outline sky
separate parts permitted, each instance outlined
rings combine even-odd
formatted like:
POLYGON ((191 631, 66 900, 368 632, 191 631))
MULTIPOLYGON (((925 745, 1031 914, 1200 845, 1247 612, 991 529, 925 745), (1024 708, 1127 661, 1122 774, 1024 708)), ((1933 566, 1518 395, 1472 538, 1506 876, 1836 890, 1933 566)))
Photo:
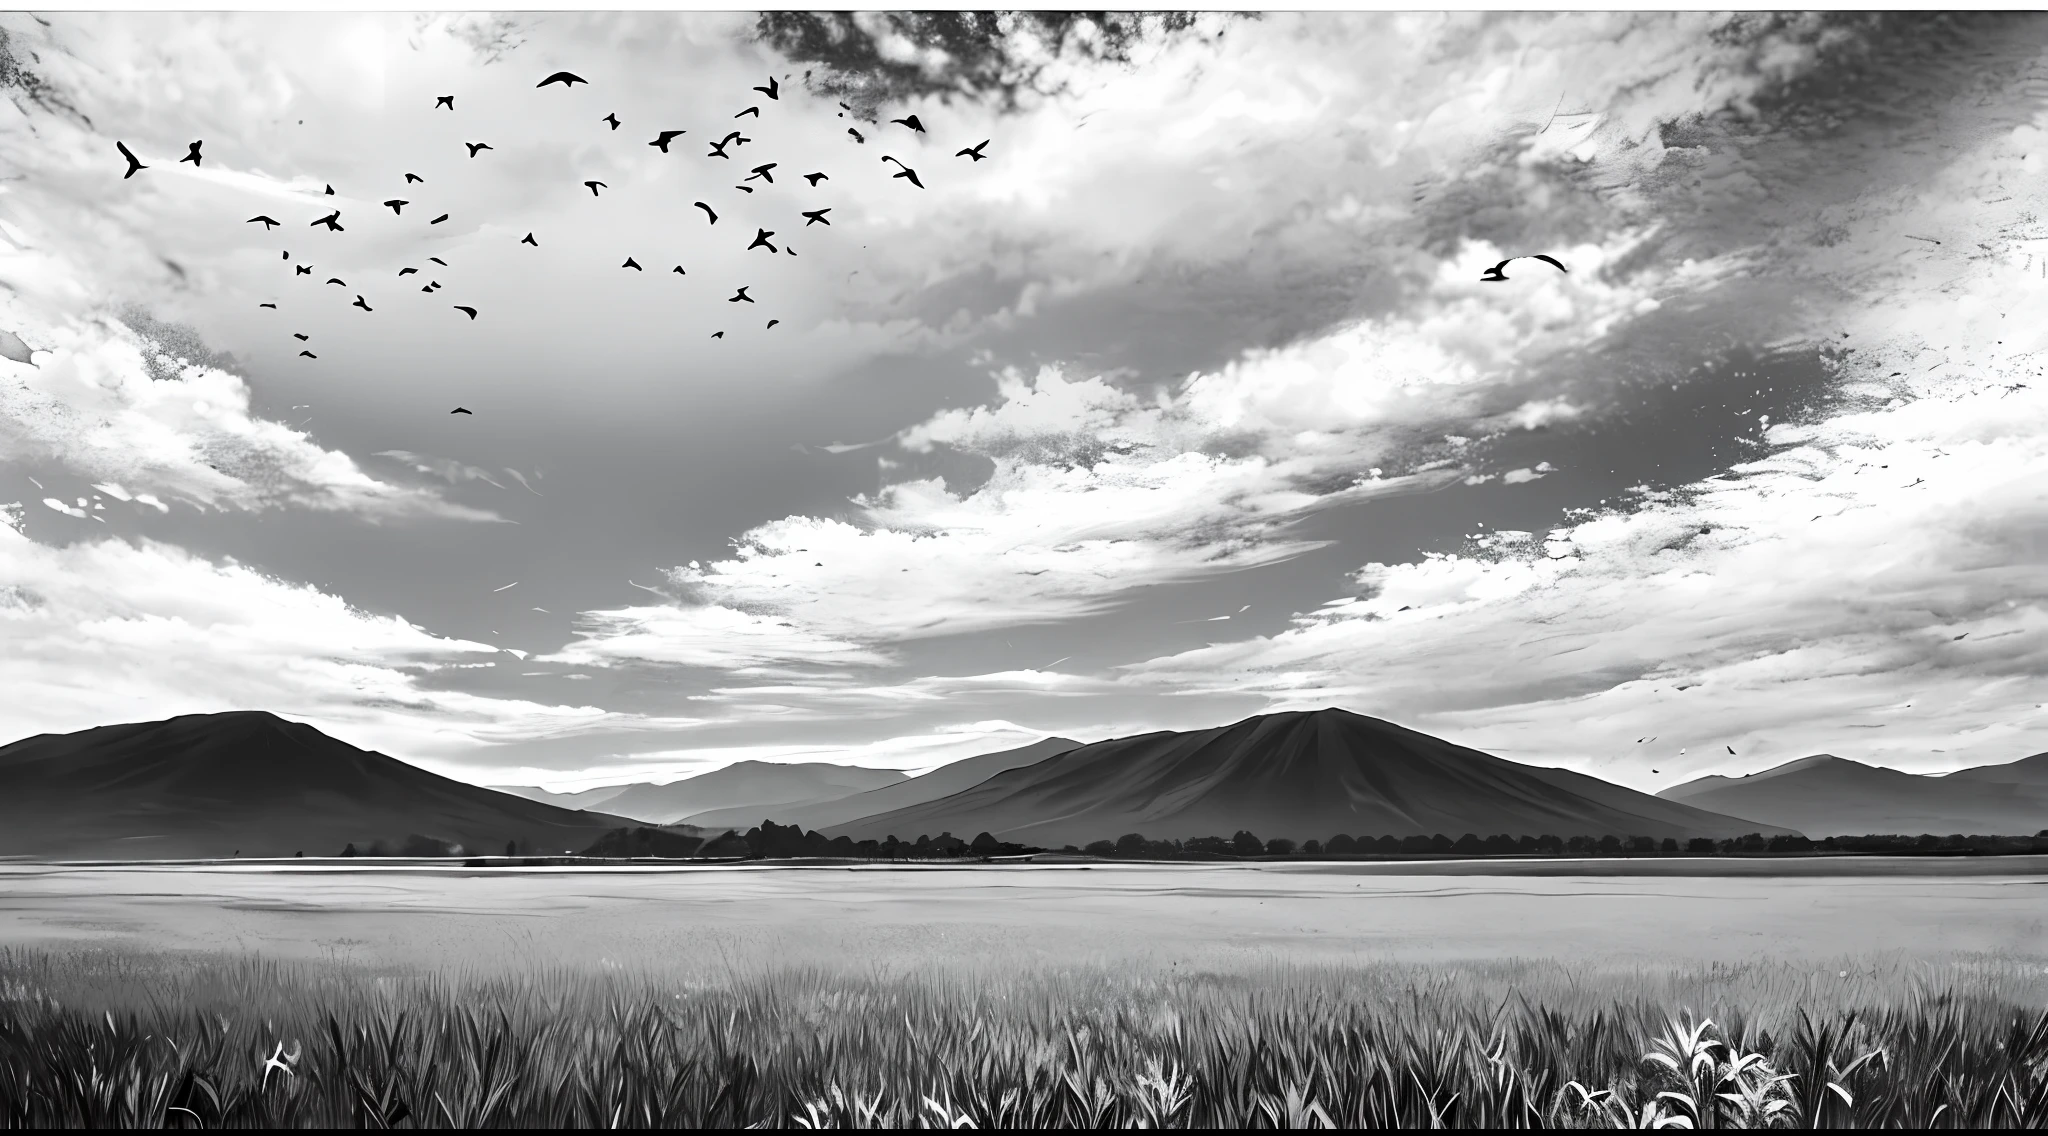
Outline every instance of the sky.
POLYGON ((0 740, 194 712, 263 708, 465 781, 569 788, 683 776, 746 758, 920 768, 1057 734, 1086 741, 1334 704, 1498 754, 1647 789, 1823 753, 1924 773, 2048 751, 2048 383, 2039 378, 2048 300, 2048 21, 2035 15, 1279 14, 1154 26, 1106 58, 1085 23, 1052 44, 1014 33, 996 46, 1044 67, 1015 101, 958 84, 959 60, 872 14, 858 17, 877 54, 922 76, 841 108, 847 68, 781 53, 747 13, 0 14, 0 690, 0 740), (565 68, 588 83, 536 87, 565 68))

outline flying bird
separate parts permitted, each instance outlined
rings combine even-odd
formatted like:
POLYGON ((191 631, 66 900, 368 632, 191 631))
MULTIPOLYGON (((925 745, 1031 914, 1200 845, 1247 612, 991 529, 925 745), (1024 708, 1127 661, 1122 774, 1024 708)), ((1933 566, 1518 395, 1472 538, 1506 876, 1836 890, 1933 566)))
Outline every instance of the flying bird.
POLYGON ((530 231, 519 243, 530 245, 534 247, 538 246, 533 234, 530 231))
POLYGON ((405 174, 405 179, 408 184, 413 183, 423 183, 424 179, 413 173, 409 172, 405 174))
POLYGON ((600 120, 608 123, 614 132, 620 127, 621 123, 617 118, 615 113, 609 113, 604 118, 600 120))
POLYGON ((765 95, 772 100, 779 100, 779 83, 772 75, 766 86, 757 86, 752 89, 765 95))
POLYGON ((445 267, 448 266, 446 262, 437 257, 429 257, 430 260, 445 267))
POLYGON ((737 113, 734 118, 743 117, 750 114, 758 118, 760 114, 758 106, 747 108, 741 112, 737 113))
POLYGON ((737 185, 733 188, 750 194, 755 191, 752 187, 744 185, 737 185))
POLYGON ((957 151, 955 156, 967 156, 977 163, 987 157, 982 152, 991 140, 986 139, 976 146, 957 151))
POLYGON ((815 223, 822 223, 830 227, 830 222, 825 215, 831 211, 829 207, 811 211, 803 211, 801 215, 806 218, 806 227, 815 223))
POLYGON ((676 265, 671 271, 675 274, 681 274, 686 275, 684 268, 680 265, 676 265))
POLYGON ((487 143, 477 143, 465 142, 464 144, 468 149, 470 157, 474 158, 480 150, 495 149, 487 143))
POLYGON ((921 189, 924 188, 914 169, 905 165, 901 161, 885 155, 882 160, 886 162, 895 162, 899 167, 899 172, 892 176, 896 178, 906 178, 914 185, 921 189))
POLYGON ((431 221, 430 224, 437 224, 442 223, 449 219, 450 215, 445 213, 438 216, 431 221))
POLYGON ((313 271, 312 266, 306 265, 295 265, 296 275, 310 275, 313 271))
POLYGON ((299 356, 313 359, 317 359, 317 355, 308 350, 302 350, 299 354, 299 356))
POLYGON ((331 196, 336 194, 331 184, 326 184, 324 195, 328 195, 331 196))
POLYGON ((600 187, 608 188, 608 184, 595 180, 588 180, 583 183, 590 189, 594 197, 600 196, 599 191, 600 187))
MULTIPOLYGON (((1512 257, 1500 262, 1491 268, 1481 278, 1483 282, 1502 282, 1508 279, 1504 272, 1505 267, 1515 259, 1523 259, 1523 257, 1512 257)), ((1550 256, 1543 254, 1536 254, 1526 258, 1542 260, 1552 265, 1561 271, 1568 271, 1562 263, 1550 256)))
POLYGON ((374 311, 359 294, 352 306, 360 307, 367 312, 374 311))
POLYGON ((816 172, 802 175, 813 188, 822 180, 829 180, 827 175, 821 172, 816 172))
POLYGON ((346 230, 338 223, 339 209, 327 216, 312 222, 308 227, 315 227, 324 225, 332 231, 340 232, 346 230))
POLYGON ((712 334, 711 338, 724 338, 724 331, 719 331, 712 334))
POLYGON ((473 413, 465 408, 461 407, 458 407, 450 411, 451 414, 463 414, 468 415, 473 413))
POLYGON ((708 204, 701 201, 692 203, 697 207, 703 210, 708 216, 710 223, 715 224, 717 220, 717 215, 708 204))
POLYGON ((203 140, 189 143, 187 155, 179 159, 179 163, 190 162, 197 167, 203 165, 201 151, 203 140))
POLYGON ((384 206, 392 208, 394 215, 402 215, 402 207, 410 202, 400 199, 392 199, 382 202, 384 206))
POLYGON ((290 260, 290 255, 287 249, 282 251, 281 259, 288 261, 290 260))
POLYGON ((1732 746, 1727 746, 1728 753, 1731 755, 1735 755, 1736 751, 1733 750, 1732 746))
POLYGON ((310 337, 308 335, 301 333, 293 333, 294 337, 302 341, 308 341, 310 337))
POLYGON ((925 128, 915 113, 904 118, 889 121, 895 124, 902 124, 916 132, 925 133, 925 128))
POLYGON ((637 271, 644 271, 644 269, 639 265, 635 259, 629 256, 620 267, 625 268, 630 268, 637 271))
POLYGON ((757 228, 757 234, 752 243, 748 246, 746 252, 758 247, 767 247, 771 253, 778 251, 775 245, 767 239, 774 235, 773 231, 757 228))
POLYGON ((247 223, 261 223, 265 225, 267 231, 278 226, 281 223, 265 215, 260 215, 248 219, 247 223))
POLYGON ((751 181, 757 177, 771 184, 774 182, 770 172, 778 163, 770 162, 753 168, 749 177, 743 180, 751 181))
POLYGON ((537 89, 558 83, 568 88, 577 83, 583 83, 587 85, 588 81, 572 73, 565 71, 559 71, 549 76, 537 84, 537 89))
POLYGON ((779 323, 779 319, 771 319, 766 325, 766 329, 771 329, 779 323))
POLYGON ((748 285, 737 290, 736 296, 728 298, 728 302, 745 302, 752 303, 756 302, 747 294, 748 285))
POLYGON ((849 127, 847 133, 852 136, 857 143, 864 143, 865 140, 862 134, 855 128, 849 127))
POLYGON ((259 303, 259 307, 264 308, 276 309, 277 305, 275 303, 265 302, 263 303, 259 303))
POLYGON ((410 267, 401 268, 397 275, 401 276, 408 274, 414 274, 418 272, 417 268, 410 267))
POLYGON ((670 142, 675 138, 687 132, 683 130, 663 130, 656 139, 648 144, 658 148, 665 154, 669 152, 668 147, 670 142))
POLYGON ((338 278, 331 278, 325 282, 334 285, 338 285, 346 287, 346 282, 338 278))
POLYGON ((127 172, 123 176, 123 180, 130 178, 138 171, 148 168, 127 148, 123 142, 117 141, 117 149, 129 163, 127 172))
POLYGON ((454 309, 466 313, 472 321, 476 319, 478 312, 476 308, 464 305, 453 305, 454 309))
POLYGON ((444 107, 452 111, 454 108, 454 102, 455 96, 451 95, 445 95, 436 97, 436 109, 444 107))

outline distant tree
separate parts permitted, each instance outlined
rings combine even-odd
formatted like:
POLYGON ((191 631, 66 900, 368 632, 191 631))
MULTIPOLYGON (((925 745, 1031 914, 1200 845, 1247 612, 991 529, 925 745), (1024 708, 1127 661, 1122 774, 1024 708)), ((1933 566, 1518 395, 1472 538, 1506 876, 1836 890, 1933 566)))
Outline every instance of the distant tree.
POLYGON ((1556 855, 1562 854, 1565 850, 1566 846, 1563 838, 1554 834, 1545 834, 1538 837, 1536 841, 1538 850, 1549 854, 1556 855))
POLYGON ((1141 834, 1135 833, 1122 835, 1115 843, 1116 854, 1128 856, 1142 856, 1146 854, 1150 842, 1141 834))
POLYGON ((1225 855, 1233 853, 1233 844, 1229 839, 1218 836, 1206 836, 1189 839, 1184 844, 1184 850, 1194 853, 1213 855, 1225 855))
POLYGON ((1265 843, 1265 851, 1267 855, 1284 856, 1293 854, 1297 846, 1293 840, 1285 838, 1274 838, 1265 843))
POLYGON ((347 844, 341 854, 344 857, 352 858, 357 856, 357 851, 355 846, 352 842, 347 844))
POLYGON ((1679 851, 1679 845, 1675 838, 1668 837, 1663 839, 1660 846, 1660 850, 1665 853, 1674 853, 1679 851))
POLYGON ((1441 854, 1450 853, 1455 850, 1455 842, 1443 834, 1439 833, 1429 837, 1430 852, 1441 854))
POLYGON ((1263 842, 1250 832, 1245 830, 1240 830, 1232 837, 1232 852, 1238 855, 1249 856, 1259 855, 1263 849, 1263 842))
POLYGON ((1570 837, 1565 843, 1565 851, 1574 856, 1584 856, 1590 853, 1595 847, 1595 841, 1582 835, 1570 837))
POLYGON ((1391 835, 1383 835, 1374 844, 1375 850, 1382 854, 1394 854, 1402 852, 1405 847, 1404 839, 1391 835))
POLYGON ((509 857, 517 856, 517 847, 516 840, 508 840, 505 845, 504 856, 509 857))
POLYGON ((1348 834, 1338 834, 1330 839, 1325 847, 1326 851, 1332 854, 1352 854, 1358 851, 1358 842, 1348 834))
POLYGON ((1082 850, 1073 844, 1067 844, 1062 847, 1062 852, 1071 854, 1078 853, 1082 850))
POLYGON ((1399 842, 1398 851, 1407 854, 1426 854, 1434 848, 1430 837, 1419 834, 1403 838, 1399 842))
POLYGON ((1655 839, 1647 836, 1635 836, 1630 838, 1627 843, 1630 850, 1637 854, 1648 854, 1656 851, 1656 844, 1655 839))
POLYGON ((857 847, 849 836, 843 834, 829 841, 829 849, 832 854, 843 856, 851 856, 857 854, 857 847))
POLYGON ((988 854, 995 850, 1001 843, 994 838, 990 832, 983 831, 974 838, 970 845, 971 850, 978 854, 988 854))
POLYGON ((1713 855, 1716 850, 1716 842, 1711 838, 1691 838, 1686 845, 1686 852, 1691 855, 1713 855))
POLYGON ((1467 856, 1478 855, 1485 850, 1483 843, 1475 834, 1466 833, 1455 841, 1452 846, 1452 851, 1467 856))
POLYGON ((1515 839, 1507 834, 1497 834, 1486 838, 1482 842, 1482 847, 1484 852, 1491 855, 1510 854, 1516 850, 1515 839))
POLYGON ((1107 840, 1097 840, 1086 845, 1084 851, 1088 854, 1107 857, 1116 854, 1116 844, 1107 840))
POLYGON ((1309 839, 1302 845, 1301 850, 1303 854, 1313 856, 1319 856, 1323 854, 1324 850, 1323 845, 1318 841, 1314 839, 1309 839))
POLYGON ((857 843, 856 848, 858 855, 868 858, 877 858, 881 853, 880 843, 872 838, 857 843))
POLYGON ((1517 853, 1525 855, 1534 854, 1539 851, 1539 845, 1538 838, 1525 833, 1517 838, 1515 842, 1515 849, 1517 853))
POLYGON ((1600 854, 1608 856, 1618 855, 1621 850, 1621 842, 1619 838, 1611 833, 1600 838, 1597 845, 1600 854))

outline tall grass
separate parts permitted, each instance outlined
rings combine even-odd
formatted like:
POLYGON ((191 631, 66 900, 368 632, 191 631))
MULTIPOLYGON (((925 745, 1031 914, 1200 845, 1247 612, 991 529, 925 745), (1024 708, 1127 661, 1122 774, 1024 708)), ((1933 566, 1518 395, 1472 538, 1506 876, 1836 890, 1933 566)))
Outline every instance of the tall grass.
POLYGON ((509 977, 392 974, 260 960, 0 951, 0 1125, 11 1127, 1358 1127, 2048 1127, 2048 1016, 2041 1011, 2039 967, 1997 962, 1940 971, 1887 962, 1841 970, 1782 965, 1589 971, 1546 962, 1264 969, 1228 975, 1107 967, 980 972, 958 964, 907 977, 809 968, 684 983, 652 973, 537 971, 509 977))

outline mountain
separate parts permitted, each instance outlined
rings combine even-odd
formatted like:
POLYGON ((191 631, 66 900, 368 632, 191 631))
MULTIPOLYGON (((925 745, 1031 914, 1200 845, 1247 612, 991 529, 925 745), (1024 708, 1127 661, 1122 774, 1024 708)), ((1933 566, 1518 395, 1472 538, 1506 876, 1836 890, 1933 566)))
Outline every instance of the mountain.
POLYGON ((613 816, 558 808, 435 775, 377 752, 365 751, 266 712, 185 715, 164 721, 105 726, 69 734, 43 734, 0 747, 0 854, 56 859, 166 859, 246 856, 336 855, 350 842, 363 851, 379 839, 395 846, 414 833, 458 843, 470 851, 501 852, 509 840, 538 852, 582 849, 627 820, 613 816))
POLYGON ((762 809, 755 805, 709 811, 684 818, 687 823, 707 827, 751 827, 769 819, 814 831, 866 817, 931 801, 973 787, 995 774, 1039 762, 1083 744, 1066 738, 1051 738, 1019 748, 967 758, 894 784, 817 803, 776 807, 770 817, 761 816, 762 809))
POLYGON ((1663 790, 1658 797, 1797 829, 1815 839, 1831 835, 1901 834, 2030 835, 2048 827, 2048 777, 2029 784, 1990 780, 1995 770, 2011 777, 2048 773, 2037 759, 1960 771, 1943 776, 1912 774, 1820 753, 1742 777, 1706 776, 1663 790))
POLYGON ((2008 763, 1967 768, 1944 775, 1944 780, 1971 781, 1989 783, 2016 784, 2048 788, 2048 753, 2042 753, 2008 763))
POLYGON ((596 808, 636 785, 611 785, 573 792, 554 792, 531 786, 516 786, 494 785, 486 787, 492 790, 559 807, 579 810, 596 808))
MULTIPOLYGON (((741 808, 757 811, 765 806, 788 806, 815 803, 906 781, 906 775, 899 770, 871 769, 824 763, 775 763, 750 760, 665 785, 635 785, 604 803, 607 812, 661 825, 710 810, 741 808)), ((763 817, 756 816, 747 824, 758 824, 763 817)))
POLYGON ((1785 829, 1677 804, 1566 771, 1521 765, 1376 719, 1332 708, 1257 716, 1207 731, 1156 733, 1083 745, 1038 763, 998 774, 969 789, 939 799, 834 826, 826 834, 865 838, 993 834, 997 839, 1055 847, 1139 833, 1153 839, 1228 835, 1245 828, 1263 839, 1436 834, 1693 837, 1783 833, 1785 829))

